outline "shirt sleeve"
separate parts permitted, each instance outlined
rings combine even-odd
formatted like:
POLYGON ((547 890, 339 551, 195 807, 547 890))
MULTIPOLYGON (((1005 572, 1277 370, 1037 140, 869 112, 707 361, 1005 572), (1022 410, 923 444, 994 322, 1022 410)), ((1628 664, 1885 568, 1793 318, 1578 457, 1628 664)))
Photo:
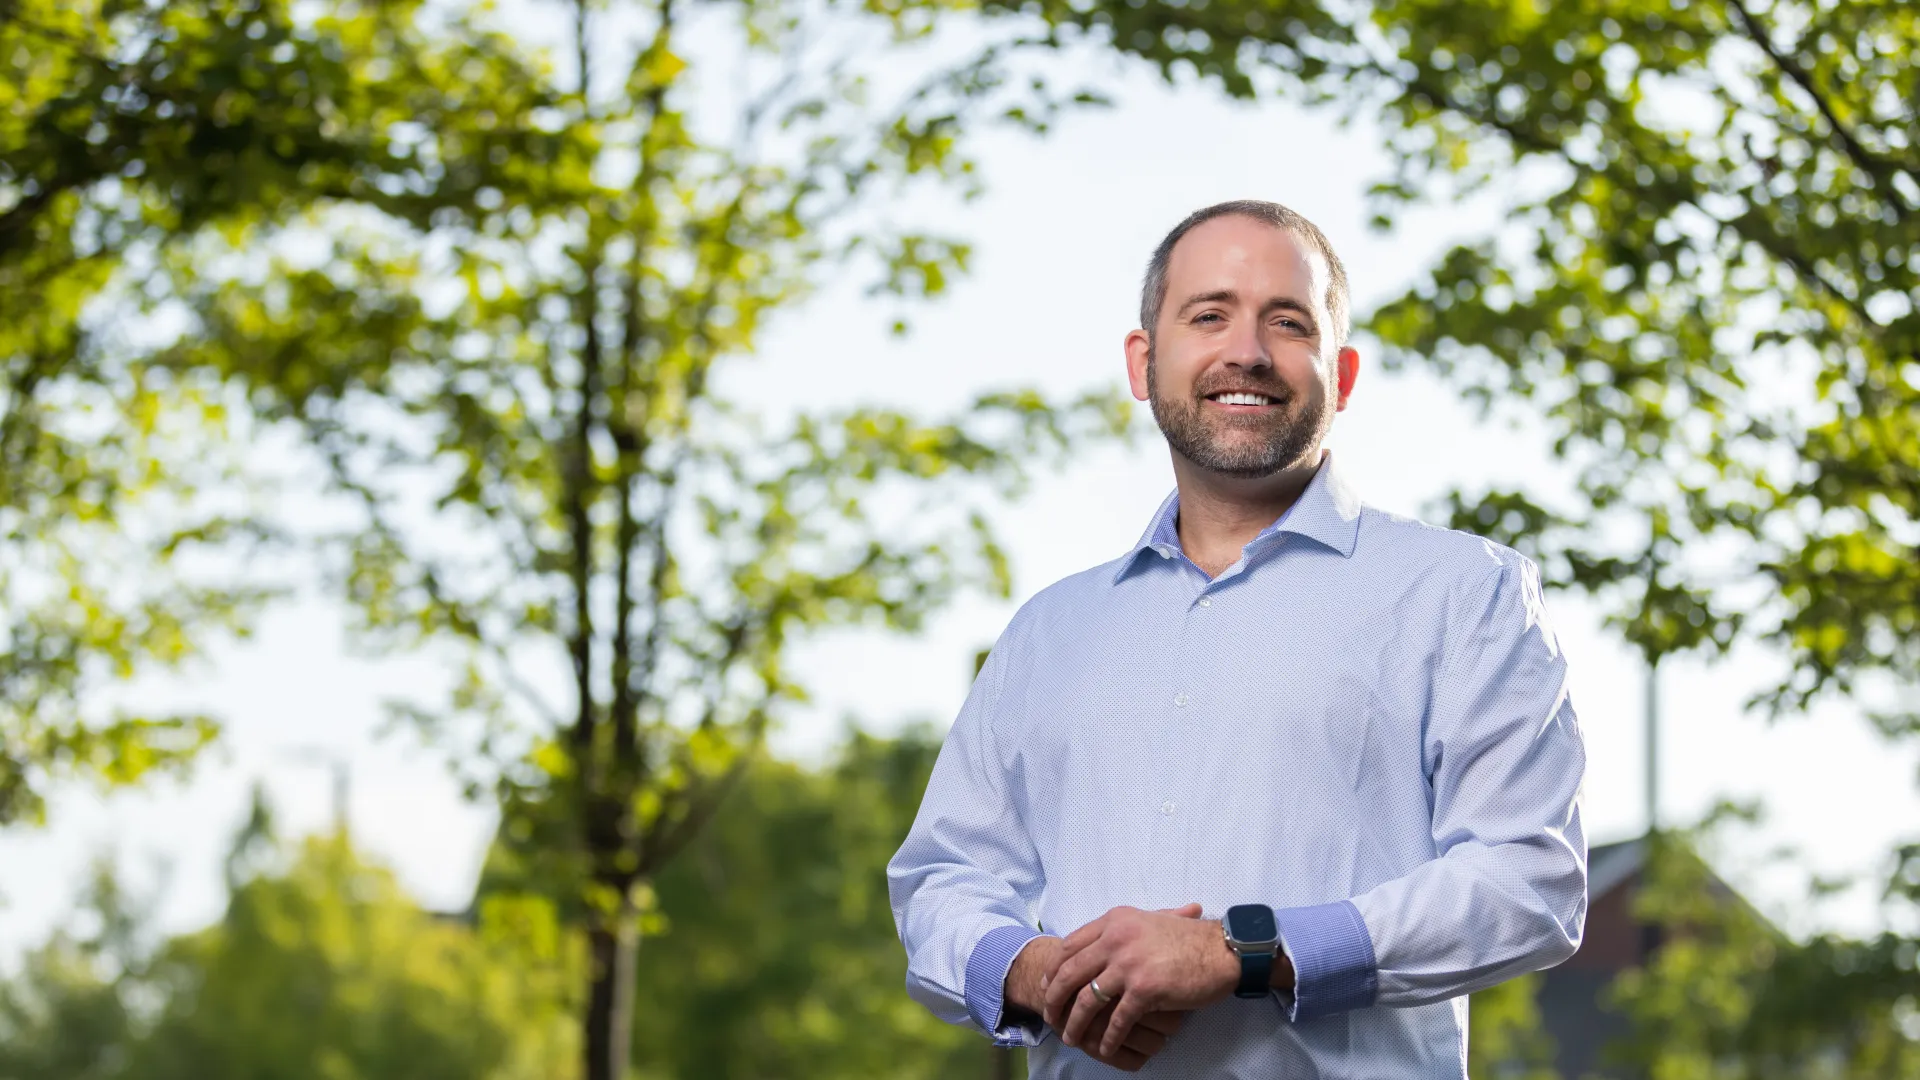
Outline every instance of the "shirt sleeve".
POLYGON ((1008 1024, 1003 1003, 1004 979, 1019 951, 1038 933, 1032 913, 1041 882, 1039 861, 1012 789, 1012 772, 999 752, 994 729, 1004 681, 1009 632, 989 656, 942 747, 913 826, 888 867, 889 897, 908 960, 906 983, 909 994, 943 1020, 976 1028, 1003 1045, 1036 1045, 1045 1034, 1041 1026, 1008 1024))
POLYGON ((1449 649, 1436 686, 1423 751, 1431 795, 1434 860, 1347 901, 1276 911, 1283 948, 1295 967, 1296 987, 1280 1004, 1295 1021, 1373 1004, 1405 1008, 1450 999, 1564 961, 1579 948, 1587 906, 1586 845, 1578 803, 1586 759, 1583 740, 1567 689, 1565 661, 1546 615, 1536 566, 1509 551, 1497 571, 1454 600, 1449 649))

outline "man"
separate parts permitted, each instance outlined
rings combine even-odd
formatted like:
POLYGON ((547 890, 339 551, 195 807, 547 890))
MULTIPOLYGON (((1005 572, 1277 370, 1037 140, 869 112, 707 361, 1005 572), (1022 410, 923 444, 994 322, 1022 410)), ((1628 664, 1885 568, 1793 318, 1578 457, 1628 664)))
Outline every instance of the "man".
POLYGON ((1054 584, 1021 608, 990 654, 942 749, 914 827, 888 868, 894 915, 909 958, 908 991, 938 1015, 1028 1047, 1032 1076, 1079 1079, 1124 1070, 1181 1078, 1463 1077, 1467 993, 1562 961, 1578 948, 1586 907, 1585 841, 1577 804, 1585 753, 1535 566, 1508 548, 1364 507, 1322 443, 1353 391, 1360 359, 1348 344, 1348 289, 1340 262, 1316 226, 1276 204, 1238 201, 1195 212, 1154 252, 1143 291, 1140 326, 1124 342, 1132 392, 1150 406, 1171 448, 1176 486, 1135 548, 1117 560, 1054 584))

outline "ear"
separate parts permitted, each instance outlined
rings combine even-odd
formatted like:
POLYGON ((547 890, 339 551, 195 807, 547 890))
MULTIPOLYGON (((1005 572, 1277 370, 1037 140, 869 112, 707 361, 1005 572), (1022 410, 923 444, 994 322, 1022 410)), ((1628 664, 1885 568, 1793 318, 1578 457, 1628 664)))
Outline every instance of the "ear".
POLYGON ((1145 330, 1135 329, 1125 337, 1124 348, 1129 382, 1132 393, 1136 400, 1145 401, 1149 399, 1150 388, 1147 373, 1148 361, 1152 346, 1145 330))
POLYGON ((1349 345, 1340 349, 1336 357, 1338 390, 1337 410, 1344 411, 1347 407, 1356 382, 1360 366, 1360 357, 1356 349, 1349 345))

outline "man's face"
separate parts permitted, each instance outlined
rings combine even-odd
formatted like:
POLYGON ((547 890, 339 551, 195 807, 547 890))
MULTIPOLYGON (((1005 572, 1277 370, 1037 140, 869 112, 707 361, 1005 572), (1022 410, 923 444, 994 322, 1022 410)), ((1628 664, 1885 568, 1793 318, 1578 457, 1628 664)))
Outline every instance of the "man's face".
POLYGON ((1138 330, 1128 338, 1129 373, 1135 397, 1149 402, 1156 420, 1175 452, 1203 470, 1250 480, 1313 461, 1337 411, 1345 407, 1358 366, 1353 349, 1333 350, 1323 336, 1330 322, 1325 303, 1327 269, 1324 259, 1287 231, 1232 214, 1196 226, 1177 243, 1169 261, 1167 294, 1151 337, 1138 330))

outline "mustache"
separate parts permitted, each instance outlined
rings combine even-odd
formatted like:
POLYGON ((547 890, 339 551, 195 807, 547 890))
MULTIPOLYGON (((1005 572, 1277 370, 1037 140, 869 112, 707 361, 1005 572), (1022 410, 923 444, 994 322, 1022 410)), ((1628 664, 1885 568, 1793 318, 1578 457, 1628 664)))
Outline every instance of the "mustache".
POLYGON ((1258 380, 1237 379, 1237 380, 1218 380, 1211 385, 1197 385, 1193 394, 1197 398, 1205 398, 1217 393, 1233 391, 1253 392, 1273 398, 1277 404, 1289 404, 1296 395, 1286 384, 1277 382, 1270 385, 1258 380))

